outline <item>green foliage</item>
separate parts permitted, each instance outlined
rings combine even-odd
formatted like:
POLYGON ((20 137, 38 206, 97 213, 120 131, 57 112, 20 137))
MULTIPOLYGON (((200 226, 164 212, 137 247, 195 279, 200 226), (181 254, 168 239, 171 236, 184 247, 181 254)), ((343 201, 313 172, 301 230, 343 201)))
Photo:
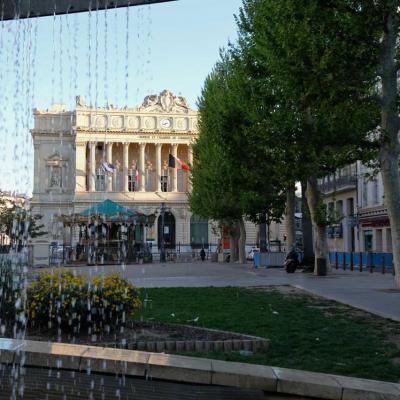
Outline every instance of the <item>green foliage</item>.
POLYGON ((379 50, 379 23, 372 1, 330 0, 326 1, 312 0, 245 0, 238 19, 240 34, 239 45, 247 65, 248 74, 260 85, 259 94, 267 84, 271 87, 276 95, 276 107, 273 115, 267 115, 259 122, 267 134, 273 134, 276 150, 286 157, 286 169, 281 163, 282 171, 299 180, 311 176, 323 176, 356 159, 367 160, 374 156, 375 144, 370 141, 368 133, 377 126, 379 119, 379 105, 377 101, 376 90, 378 79, 377 62, 379 50))
POLYGON ((244 215, 255 222, 265 219, 266 212, 273 218, 279 219, 283 212, 283 187, 276 175, 271 172, 273 164, 268 152, 260 143, 259 133, 253 126, 249 89, 247 77, 241 67, 241 61, 233 50, 221 53, 221 59, 206 80, 199 102, 200 121, 199 128, 199 137, 194 146, 194 163, 192 169, 193 190, 190 196, 191 209, 197 214, 220 221, 238 220, 244 215))
POLYGON ((10 238, 12 243, 16 248, 20 248, 28 239, 42 236, 48 233, 43 230, 44 225, 39 223, 43 216, 37 214, 33 214, 31 210, 27 210, 21 205, 10 200, 0 199, 0 231, 6 233, 10 238))
POLYGON ((84 277, 75 275, 69 271, 61 270, 53 273, 44 273, 28 287, 27 298, 27 309, 30 323, 36 326, 60 327, 78 332, 82 328, 90 328, 90 331, 97 331, 105 329, 117 329, 125 323, 125 316, 135 311, 140 305, 136 288, 128 281, 117 274, 106 276, 94 276, 91 281, 87 281, 84 277))
POLYGON ((142 294, 153 307, 142 308, 133 318, 171 323, 188 324, 264 337, 271 340, 271 344, 267 351, 249 356, 242 356, 237 353, 202 353, 195 356, 267 365, 375 379, 381 380, 398 381, 400 374, 400 365, 393 360, 400 356, 400 351, 393 342, 399 341, 400 323, 370 315, 332 301, 300 295, 284 295, 275 290, 232 288, 173 288, 145 289, 142 294))
POLYGON ((3 329, 9 330, 15 326, 13 325, 25 325, 25 317, 23 307, 25 300, 25 293, 24 289, 25 283, 25 275, 24 266, 16 264, 10 262, 0 261, 0 327, 3 326, 3 329))

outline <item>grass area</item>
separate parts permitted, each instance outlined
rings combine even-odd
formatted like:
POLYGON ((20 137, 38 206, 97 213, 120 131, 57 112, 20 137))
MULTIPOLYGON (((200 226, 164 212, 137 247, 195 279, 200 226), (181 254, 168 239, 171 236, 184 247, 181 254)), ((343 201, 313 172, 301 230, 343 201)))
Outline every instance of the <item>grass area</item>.
POLYGON ((288 293, 275 289, 232 288, 175 288, 143 289, 141 293, 143 304, 142 309, 132 317, 138 319, 199 326, 248 334, 271 339, 270 348, 264 352, 248 356, 242 356, 238 353, 225 353, 191 354, 202 357, 269 365, 399 382, 400 376, 400 323, 393 322, 361 312, 334 302, 296 292, 288 293))

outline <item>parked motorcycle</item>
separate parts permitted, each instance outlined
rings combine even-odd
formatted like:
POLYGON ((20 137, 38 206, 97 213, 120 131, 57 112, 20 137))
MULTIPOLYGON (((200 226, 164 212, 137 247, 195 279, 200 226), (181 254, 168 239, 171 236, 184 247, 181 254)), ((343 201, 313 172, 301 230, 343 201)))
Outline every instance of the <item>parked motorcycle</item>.
POLYGON ((284 265, 285 269, 287 273, 294 273, 296 270, 299 264, 299 258, 295 248, 292 248, 290 252, 287 254, 284 265))

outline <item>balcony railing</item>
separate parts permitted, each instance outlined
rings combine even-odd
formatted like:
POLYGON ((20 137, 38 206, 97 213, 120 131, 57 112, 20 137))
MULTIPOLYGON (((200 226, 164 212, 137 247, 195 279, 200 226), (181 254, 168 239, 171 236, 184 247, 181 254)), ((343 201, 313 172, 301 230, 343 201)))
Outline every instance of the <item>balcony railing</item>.
POLYGON ((355 175, 345 175, 347 176, 342 176, 335 178, 332 179, 328 181, 324 181, 319 184, 319 187, 322 192, 325 193, 333 191, 337 191, 347 187, 353 187, 355 188, 357 184, 357 176, 355 175))

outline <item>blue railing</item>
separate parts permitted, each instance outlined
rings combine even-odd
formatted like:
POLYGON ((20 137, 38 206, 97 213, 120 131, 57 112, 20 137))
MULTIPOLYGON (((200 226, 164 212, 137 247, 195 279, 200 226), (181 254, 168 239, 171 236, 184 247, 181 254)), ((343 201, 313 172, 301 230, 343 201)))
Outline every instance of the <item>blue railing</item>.
POLYGON ((349 270, 357 269, 361 271, 364 270, 370 270, 371 273, 374 270, 378 270, 383 273, 387 270, 393 271, 393 253, 375 252, 329 252, 329 260, 332 267, 338 269, 351 269, 349 270))

